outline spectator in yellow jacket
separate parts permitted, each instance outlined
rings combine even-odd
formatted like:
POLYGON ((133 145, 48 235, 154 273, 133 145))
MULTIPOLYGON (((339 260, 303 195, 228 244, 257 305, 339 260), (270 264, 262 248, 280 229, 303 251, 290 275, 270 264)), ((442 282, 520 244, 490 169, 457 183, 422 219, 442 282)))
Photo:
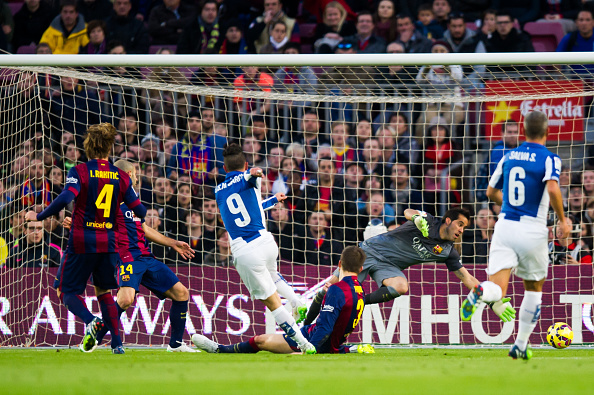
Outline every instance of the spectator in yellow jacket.
POLYGON ((80 49, 89 43, 85 21, 83 16, 78 14, 76 0, 62 0, 60 3, 60 15, 55 17, 47 30, 43 34, 40 43, 47 43, 50 47, 53 54, 78 54, 80 49))

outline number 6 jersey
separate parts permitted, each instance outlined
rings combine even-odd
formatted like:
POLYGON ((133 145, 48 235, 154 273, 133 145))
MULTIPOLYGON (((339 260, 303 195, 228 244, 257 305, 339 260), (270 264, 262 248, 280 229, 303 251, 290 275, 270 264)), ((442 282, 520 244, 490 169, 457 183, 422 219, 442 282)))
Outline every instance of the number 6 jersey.
POLYGON ((72 225, 67 250, 78 254, 89 253, 112 253, 117 251, 116 217, 120 208, 120 203, 124 201, 131 210, 142 204, 132 186, 131 180, 127 173, 105 160, 91 160, 86 163, 80 164, 69 171, 65 186, 65 190, 72 192, 75 197, 75 204, 72 219, 72 225))
POLYGON ((503 202, 500 217, 508 220, 517 221, 521 219, 533 220, 540 225, 546 226, 547 215, 549 208, 549 197, 546 187, 547 180, 554 180, 558 182, 562 166, 560 157, 550 151, 544 146, 536 143, 526 142, 503 156, 489 182, 490 187, 502 190, 503 202))

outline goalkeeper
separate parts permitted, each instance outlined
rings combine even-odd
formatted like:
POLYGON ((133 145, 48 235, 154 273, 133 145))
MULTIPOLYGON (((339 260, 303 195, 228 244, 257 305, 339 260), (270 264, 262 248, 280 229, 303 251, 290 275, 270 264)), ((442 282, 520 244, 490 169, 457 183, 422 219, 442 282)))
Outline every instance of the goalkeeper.
MULTIPOLYGON (((469 290, 473 290, 480 282, 465 269, 461 263, 459 254, 454 248, 454 242, 458 240, 469 223, 470 213, 464 208, 452 208, 440 219, 422 211, 413 210, 409 208, 404 213, 406 218, 409 222, 391 231, 373 236, 361 243, 361 247, 367 256, 362 270, 358 277, 360 284, 369 276, 378 284, 379 288, 375 291, 365 295, 365 304, 375 304, 390 301, 408 292, 408 282, 403 270, 411 266, 427 262, 445 263, 449 271, 453 272, 469 290)), ((515 311, 509 302, 509 297, 490 305, 494 312, 505 322, 513 320, 515 316, 515 311)), ((318 314, 325 291, 321 290, 316 296, 313 301, 304 324, 306 325, 312 322, 318 314)), ((333 284, 339 280, 335 271, 329 282, 333 284)))

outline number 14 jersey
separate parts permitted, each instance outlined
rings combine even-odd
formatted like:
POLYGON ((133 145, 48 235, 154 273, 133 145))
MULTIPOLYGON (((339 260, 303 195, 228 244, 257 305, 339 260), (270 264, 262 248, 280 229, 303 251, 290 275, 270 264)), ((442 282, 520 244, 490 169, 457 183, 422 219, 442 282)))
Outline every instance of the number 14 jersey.
POLYGON ((547 180, 554 180, 558 182, 562 165, 559 156, 549 151, 545 146, 536 143, 526 142, 504 155, 493 174, 489 183, 491 187, 502 190, 503 200, 500 218, 504 218, 513 221, 518 221, 522 218, 533 219, 538 223, 546 226, 547 215, 549 207, 549 197, 546 187, 547 180))
POLYGON ((72 226, 67 248, 68 252, 77 254, 92 253, 112 253, 117 252, 116 215, 120 209, 120 203, 125 202, 130 209, 140 205, 140 201, 132 186, 131 180, 127 173, 122 171, 106 160, 91 160, 86 163, 80 164, 72 168, 68 174, 65 187, 75 195, 75 203, 72 218, 72 226))

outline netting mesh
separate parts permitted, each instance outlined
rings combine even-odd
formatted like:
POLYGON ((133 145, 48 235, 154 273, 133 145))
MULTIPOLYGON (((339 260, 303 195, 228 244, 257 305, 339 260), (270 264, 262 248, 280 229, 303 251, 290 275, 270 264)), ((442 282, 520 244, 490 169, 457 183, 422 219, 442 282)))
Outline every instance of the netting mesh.
MULTIPOLYGON (((540 65, 488 66, 424 66, 250 67, 74 67, 18 67, 2 70, 0 81, 1 230, 0 251, 0 345, 76 345, 85 328, 59 302, 51 286, 69 234, 60 225, 63 216, 46 220, 42 230, 22 223, 26 209, 40 210, 61 192, 68 169, 86 160, 81 141, 89 124, 112 122, 119 131, 112 159, 127 158, 139 166, 141 199, 148 208, 147 224, 170 237, 188 242, 198 253, 190 263, 181 259, 169 248, 152 244, 154 256, 167 263, 191 292, 187 332, 211 334, 220 342, 234 342, 249 335, 275 330, 274 323, 259 304, 253 304, 232 265, 228 236, 221 222, 213 196, 214 187, 224 178, 222 147, 229 141, 241 143, 250 165, 264 168, 263 196, 286 192, 288 201, 268 213, 268 229, 274 234, 280 249, 280 271, 304 297, 311 298, 335 268, 343 247, 362 241, 365 228, 373 217, 381 219, 390 229, 404 222, 403 211, 410 206, 439 216, 454 204, 468 207, 475 215, 459 246, 464 265, 482 281, 498 207, 488 203, 485 193, 489 176, 502 153, 520 144, 523 115, 538 108, 550 117, 549 148, 563 158, 562 188, 566 208, 575 223, 569 240, 557 240, 551 228, 550 243, 551 268, 541 321, 532 342, 543 343, 547 326, 556 321, 568 321, 584 342, 593 342, 591 313, 594 200, 594 155, 588 143, 592 139, 590 109, 592 93, 591 76, 571 66, 540 65)), ((514 325, 502 325, 493 313, 485 311, 469 324, 459 322, 458 307, 467 290, 440 264, 425 264, 408 269, 409 293, 392 303, 366 308, 362 326, 351 339, 389 343, 509 343, 514 325)), ((127 344, 162 345, 168 343, 169 301, 161 302, 143 288, 135 304, 121 318, 127 344)), ((509 292, 517 309, 522 297, 521 283, 513 281, 509 292)), ((85 298, 91 311, 98 314, 98 306, 89 285, 85 298)), ((366 290, 376 288, 368 281, 366 290)))

